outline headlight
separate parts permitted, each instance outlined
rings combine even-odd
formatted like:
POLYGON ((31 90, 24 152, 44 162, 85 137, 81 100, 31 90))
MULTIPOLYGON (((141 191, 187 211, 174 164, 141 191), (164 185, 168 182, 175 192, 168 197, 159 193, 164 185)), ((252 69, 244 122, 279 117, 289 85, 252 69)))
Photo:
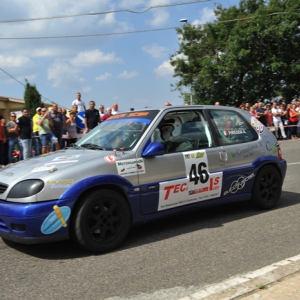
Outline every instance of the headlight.
POLYGON ((32 180, 27 180, 17 183, 10 191, 8 195, 8 198, 23 198, 32 196, 38 193, 42 190, 44 186, 44 182, 42 180, 34 179, 30 179, 32 180))

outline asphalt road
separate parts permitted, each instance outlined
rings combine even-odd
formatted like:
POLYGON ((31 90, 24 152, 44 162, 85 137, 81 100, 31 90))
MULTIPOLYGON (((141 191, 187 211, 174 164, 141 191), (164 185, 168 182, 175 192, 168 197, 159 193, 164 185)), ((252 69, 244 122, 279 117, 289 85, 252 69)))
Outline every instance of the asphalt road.
POLYGON ((133 228, 123 246, 116 251, 103 255, 92 255, 78 248, 70 241, 39 245, 23 245, 3 242, 0 238, 0 299, 107 299, 111 300, 132 299, 177 299, 193 293, 206 285, 224 280, 231 276, 255 270, 270 264, 299 254, 300 244, 300 154, 300 139, 281 143, 283 156, 289 164, 280 203, 276 209, 268 211, 260 211, 252 208, 246 203, 239 203, 204 209, 191 213, 133 228))

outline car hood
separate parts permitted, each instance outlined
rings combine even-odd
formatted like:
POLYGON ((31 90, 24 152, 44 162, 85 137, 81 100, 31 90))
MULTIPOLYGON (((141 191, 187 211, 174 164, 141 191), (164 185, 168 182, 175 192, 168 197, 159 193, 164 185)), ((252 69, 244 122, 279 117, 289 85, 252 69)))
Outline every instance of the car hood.
POLYGON ((30 179, 43 178, 47 177, 51 173, 55 174, 65 169, 76 169, 77 172, 85 166, 87 162, 94 161, 94 165, 98 167, 98 172, 101 173, 99 167, 103 164, 107 164, 115 156, 123 159, 132 155, 128 153, 121 154, 118 152, 116 156, 112 151, 106 151, 82 149, 68 149, 66 150, 62 150, 22 161, 0 170, 0 182, 8 185, 18 181, 30 179))

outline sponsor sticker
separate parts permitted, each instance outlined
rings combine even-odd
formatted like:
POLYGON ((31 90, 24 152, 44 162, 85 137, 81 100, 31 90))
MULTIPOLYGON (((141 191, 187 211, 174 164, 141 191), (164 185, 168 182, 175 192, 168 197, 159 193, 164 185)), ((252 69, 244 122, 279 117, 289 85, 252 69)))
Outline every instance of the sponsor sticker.
POLYGON ((210 173, 208 164, 207 155, 205 150, 198 151, 192 151, 183 153, 184 163, 185 161, 186 178, 159 183, 159 196, 158 211, 206 200, 214 198, 220 197, 222 185, 223 174, 222 172, 210 173))
POLYGON ((257 119, 255 117, 251 117, 251 125, 260 133, 258 134, 262 134, 264 132, 265 128, 265 126, 257 119))
POLYGON ((253 173, 248 176, 240 176, 237 180, 233 181, 229 190, 224 192, 224 196, 230 193, 234 194, 235 193, 239 190, 243 189, 247 181, 254 177, 255 176, 254 173, 253 173))
POLYGON ((34 168, 31 172, 35 172, 48 171, 52 170, 55 166, 56 165, 45 165, 43 166, 34 168))
MULTIPOLYGON (((68 161, 75 159, 73 158, 77 158, 81 155, 67 155, 65 156, 57 157, 52 160, 55 161, 65 161, 70 160, 68 161)), ((77 160, 76 161, 77 163, 77 160)))
POLYGON ((119 175, 124 176, 136 175, 137 173, 141 174, 145 174, 146 173, 145 169, 144 160, 143 158, 139 158, 137 159, 133 159, 117 161, 116 163, 117 169, 119 175))
POLYGON ((50 234, 57 231, 61 228, 63 227, 67 227, 67 222, 70 216, 70 212, 71 212, 70 208, 67 206, 59 207, 56 205, 54 205, 53 208, 54 211, 50 213, 46 219, 44 221, 41 226, 41 232, 44 234, 50 234))
POLYGON ((104 157, 105 161, 110 164, 114 164, 115 163, 117 159, 116 155, 108 155, 104 157))

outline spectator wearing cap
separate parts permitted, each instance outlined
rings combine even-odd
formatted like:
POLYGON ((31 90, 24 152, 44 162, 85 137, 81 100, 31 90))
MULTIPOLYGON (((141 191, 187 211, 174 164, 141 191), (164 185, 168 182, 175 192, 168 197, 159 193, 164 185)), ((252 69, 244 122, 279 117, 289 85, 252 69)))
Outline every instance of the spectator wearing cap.
POLYGON ((33 145, 35 152, 35 156, 37 156, 41 154, 41 142, 39 136, 39 128, 36 122, 37 122, 37 120, 41 115, 41 107, 37 107, 39 108, 36 108, 36 113, 33 117, 32 119, 33 123, 33 137, 34 137, 33 141, 33 145))
POLYGON ((51 127, 54 126, 49 113, 47 113, 47 109, 42 107, 41 111, 41 115, 37 118, 36 124, 37 124, 39 128, 39 132, 41 140, 42 148, 42 154, 47 154, 50 150, 50 144, 51 142, 54 146, 56 151, 60 149, 60 148, 57 137, 55 137, 53 133, 51 131, 51 127))

